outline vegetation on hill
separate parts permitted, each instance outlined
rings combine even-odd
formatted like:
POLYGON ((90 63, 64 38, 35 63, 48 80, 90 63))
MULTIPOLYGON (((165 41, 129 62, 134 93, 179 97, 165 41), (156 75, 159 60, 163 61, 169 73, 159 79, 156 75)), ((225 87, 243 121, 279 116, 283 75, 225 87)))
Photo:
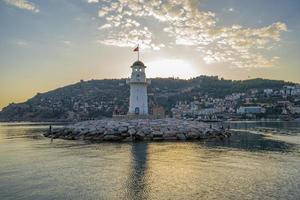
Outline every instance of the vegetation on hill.
MULTIPOLYGON (((129 91, 129 87, 126 83, 125 79, 107 79, 103 80, 99 80, 81 81, 75 84, 56 89, 45 93, 40 93, 23 103, 11 104, 4 108, 0 113, 0 121, 49 121, 53 120, 57 121, 61 120, 63 121, 78 120, 92 118, 111 117, 114 110, 118 109, 120 112, 125 114, 128 108, 129 91)), ((224 80, 217 77, 200 76, 195 78, 187 80, 168 78, 157 78, 151 80, 151 84, 148 89, 149 101, 150 108, 157 104, 163 106, 168 113, 177 101, 192 101, 195 97, 199 97, 205 95, 222 98, 233 93, 248 92, 252 89, 263 89, 267 88, 274 89, 282 88, 285 85, 293 85, 293 83, 288 83, 283 81, 260 79, 254 79, 242 81, 224 80)))

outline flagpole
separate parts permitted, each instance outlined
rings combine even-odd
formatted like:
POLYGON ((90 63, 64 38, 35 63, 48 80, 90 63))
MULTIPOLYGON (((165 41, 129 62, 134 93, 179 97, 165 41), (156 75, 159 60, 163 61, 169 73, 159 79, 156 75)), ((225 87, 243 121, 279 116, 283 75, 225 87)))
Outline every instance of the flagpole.
POLYGON ((140 53, 139 48, 139 43, 138 46, 138 60, 139 62, 139 57, 140 53))

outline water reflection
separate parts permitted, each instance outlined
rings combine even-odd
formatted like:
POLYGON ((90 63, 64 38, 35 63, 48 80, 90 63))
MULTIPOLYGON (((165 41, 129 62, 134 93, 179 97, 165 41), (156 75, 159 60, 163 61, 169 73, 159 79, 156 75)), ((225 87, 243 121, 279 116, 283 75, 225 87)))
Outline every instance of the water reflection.
POLYGON ((147 167, 148 151, 147 153, 148 147, 148 143, 144 143, 141 142, 132 144, 131 155, 132 153, 132 164, 131 171, 129 177, 128 183, 129 187, 129 198, 127 199, 138 199, 136 200, 143 199, 147 199, 147 195, 146 176, 147 167))
POLYGON ((265 127, 283 129, 287 130, 292 129, 296 129, 300 130, 300 124, 299 122, 287 121, 248 121, 250 122, 244 121, 240 121, 234 122, 224 122, 226 128, 229 124, 231 128, 238 129, 249 129, 259 127, 265 127))
POLYGON ((262 135, 245 132, 238 132, 229 140, 220 141, 216 140, 201 142, 123 143, 92 143, 81 141, 56 140, 51 144, 49 138, 37 137, 47 130, 48 126, 19 127, 0 127, 0 135, 2 139, 0 147, 0 199, 134 199, 270 199, 299 199, 300 167, 299 152, 294 152, 289 143, 281 141, 276 141, 262 135))
MULTIPOLYGON (((43 134, 44 133, 48 130, 50 123, 27 123, 23 122, 25 123, 0 123, 0 137, 2 137, 2 139, 16 139, 20 138, 29 139, 44 139, 43 134)), ((57 124, 53 124, 54 127, 61 127, 67 124, 58 123, 57 124)))
POLYGON ((261 134, 257 134, 249 132, 243 131, 235 131, 229 139, 225 140, 212 140, 204 142, 205 146, 213 148, 218 147, 224 147, 243 150, 246 151, 277 151, 284 152, 288 151, 296 145, 282 141, 276 140, 274 140, 265 136, 261 134))

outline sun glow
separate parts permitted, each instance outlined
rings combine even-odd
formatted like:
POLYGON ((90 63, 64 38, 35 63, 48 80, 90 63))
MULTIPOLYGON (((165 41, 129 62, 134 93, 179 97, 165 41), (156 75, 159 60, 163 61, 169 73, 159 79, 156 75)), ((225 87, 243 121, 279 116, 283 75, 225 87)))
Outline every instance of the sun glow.
POLYGON ((177 78, 177 77, 185 79, 198 76, 199 74, 198 70, 189 62, 179 59, 162 59, 164 60, 160 60, 149 62, 147 64, 146 73, 148 78, 162 77, 166 78, 169 77, 173 77, 177 78))

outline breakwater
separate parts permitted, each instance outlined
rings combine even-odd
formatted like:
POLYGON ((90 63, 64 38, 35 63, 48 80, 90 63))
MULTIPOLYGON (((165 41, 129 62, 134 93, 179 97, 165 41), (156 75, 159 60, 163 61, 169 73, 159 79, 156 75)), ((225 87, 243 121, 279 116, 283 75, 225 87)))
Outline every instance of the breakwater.
POLYGON ((179 120, 177 119, 134 119, 130 120, 122 119, 106 119, 104 120, 97 120, 80 122, 73 125, 66 126, 62 128, 51 130, 44 134, 44 136, 55 139, 58 138, 62 139, 75 140, 107 141, 122 141, 126 142, 135 141, 173 141, 178 140, 182 141, 189 140, 198 140, 214 138, 221 139, 229 138, 231 134, 230 131, 220 127, 215 127, 203 122, 179 120))

